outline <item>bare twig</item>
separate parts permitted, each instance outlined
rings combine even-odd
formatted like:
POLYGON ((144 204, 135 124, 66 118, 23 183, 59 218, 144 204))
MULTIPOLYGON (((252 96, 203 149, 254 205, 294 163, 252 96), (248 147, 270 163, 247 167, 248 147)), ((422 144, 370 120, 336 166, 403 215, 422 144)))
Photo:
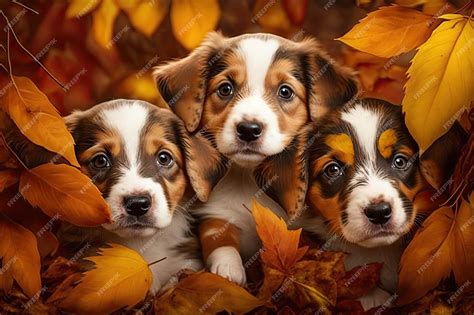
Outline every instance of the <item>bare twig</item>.
POLYGON ((24 4, 19 2, 16 0, 12 0, 12 3, 16 4, 22 7, 27 10, 36 14, 39 14, 39 12, 31 8, 24 4))
MULTIPOLYGON (((21 43, 8 19, 8 17, 4 14, 3 10, 0 10, 0 13, 3 17, 7 23, 8 29, 9 29, 8 35, 11 32, 13 35, 17 43, 22 49, 25 52, 47 73, 64 91, 67 91, 66 88, 49 70, 21 43)), ((9 55, 9 46, 7 42, 7 53, 9 61, 10 66, 9 67, 10 71, 12 70, 11 65, 11 63, 9 55)), ((9 37, 7 34, 7 40, 9 37)))

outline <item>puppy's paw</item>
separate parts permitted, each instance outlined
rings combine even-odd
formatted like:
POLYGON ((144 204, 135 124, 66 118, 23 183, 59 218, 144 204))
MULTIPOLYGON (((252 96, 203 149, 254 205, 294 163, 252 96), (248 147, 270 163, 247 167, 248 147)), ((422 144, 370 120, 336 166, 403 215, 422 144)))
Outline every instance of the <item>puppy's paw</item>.
POLYGON ((370 292, 366 295, 359 299, 365 311, 375 307, 382 307, 386 308, 390 307, 394 299, 393 295, 386 291, 378 287, 376 287, 370 292))
POLYGON ((229 280, 242 286, 246 284, 246 275, 242 260, 238 251, 234 247, 228 246, 224 246, 216 249, 210 254, 207 260, 207 266, 209 270, 213 273, 217 274, 229 280))

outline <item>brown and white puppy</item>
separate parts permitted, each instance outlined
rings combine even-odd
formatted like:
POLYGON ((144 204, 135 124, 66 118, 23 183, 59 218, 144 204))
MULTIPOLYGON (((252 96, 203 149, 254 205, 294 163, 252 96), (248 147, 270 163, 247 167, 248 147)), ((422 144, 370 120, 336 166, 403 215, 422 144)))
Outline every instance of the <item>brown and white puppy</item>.
POLYGON ((302 228, 319 236, 326 241, 323 249, 350 252, 345 264, 348 269, 374 262, 383 262, 381 289, 377 289, 361 300, 365 308, 377 306, 387 301, 396 288, 399 262, 404 246, 404 240, 416 222, 420 224, 423 214, 439 206, 428 201, 432 189, 421 174, 418 156, 418 147, 405 126, 401 107, 379 100, 361 100, 333 112, 309 126, 295 138, 290 148, 279 155, 267 159, 256 171, 257 181, 261 187, 270 183, 267 193, 287 211, 286 218, 294 228, 302 228), (277 177, 272 183, 269 179, 277 177), (307 207, 303 202, 305 195, 307 207))
MULTIPOLYGON (((200 225, 200 237, 205 260, 210 270, 240 284, 247 282, 243 263, 259 251, 259 244, 252 216, 242 204, 249 206, 251 200, 259 190, 253 178, 253 169, 268 157, 282 152, 302 126, 312 119, 321 116, 331 109, 350 100, 356 93, 356 85, 349 72, 334 63, 312 38, 297 42, 268 34, 248 34, 227 39, 218 33, 212 33, 188 57, 157 67, 154 72, 161 95, 178 116, 182 118, 190 132, 198 132, 214 138, 217 149, 230 160, 228 173, 216 187, 208 202, 196 211, 204 219, 200 225)), ((275 204, 262 194, 264 204, 275 204)))
POLYGON ((194 246, 195 252, 183 251, 183 247, 193 241, 197 241, 190 232, 190 224, 186 208, 181 205, 192 195, 188 179, 199 200, 206 201, 213 183, 208 180, 208 176, 219 178, 220 165, 223 161, 220 154, 203 138, 189 136, 181 120, 170 111, 162 109, 143 101, 118 99, 97 105, 87 111, 75 112, 65 119, 76 143, 76 154, 81 166, 81 171, 92 179, 111 208, 112 223, 104 224, 99 231, 83 230, 84 234, 100 238, 104 243, 116 242, 137 250, 149 263, 167 257, 155 266, 153 289, 157 291, 168 282, 172 275, 183 268, 200 269, 201 265, 199 246, 194 246))

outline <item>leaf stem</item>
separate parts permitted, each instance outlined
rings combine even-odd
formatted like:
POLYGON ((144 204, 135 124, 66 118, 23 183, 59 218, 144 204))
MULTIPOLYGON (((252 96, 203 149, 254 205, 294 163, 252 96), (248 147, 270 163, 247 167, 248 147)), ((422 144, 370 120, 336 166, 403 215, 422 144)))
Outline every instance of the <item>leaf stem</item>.
POLYGON ((148 267, 150 267, 155 264, 160 262, 166 259, 168 257, 164 257, 160 259, 150 263, 149 265, 148 263, 148 267))

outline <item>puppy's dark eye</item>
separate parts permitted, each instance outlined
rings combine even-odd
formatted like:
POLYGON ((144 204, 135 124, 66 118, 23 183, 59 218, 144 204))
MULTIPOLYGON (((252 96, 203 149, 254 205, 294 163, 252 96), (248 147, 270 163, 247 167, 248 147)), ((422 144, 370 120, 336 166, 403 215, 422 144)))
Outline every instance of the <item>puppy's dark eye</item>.
POLYGON ((337 177, 343 174, 343 170, 339 163, 335 162, 331 162, 331 163, 327 165, 324 169, 324 172, 328 177, 333 178, 337 177))
POLYGON ((107 155, 105 154, 99 154, 94 157, 93 158, 90 163, 91 166, 96 169, 105 169, 110 167, 110 161, 107 155))
POLYGON ((168 168, 171 167, 174 163, 173 157, 172 156, 168 151, 164 150, 163 150, 159 152, 157 156, 157 162, 159 165, 159 166, 168 168))
POLYGON ((405 170, 408 166, 408 159, 405 155, 401 154, 396 154, 393 159, 392 163, 392 167, 396 169, 405 170))
POLYGON ((278 97, 284 100, 290 100, 293 98, 294 94, 293 90, 287 85, 284 84, 280 86, 278 90, 278 97))
POLYGON ((217 94, 222 98, 226 98, 230 97, 233 93, 233 88, 232 84, 228 82, 223 82, 225 83, 220 84, 217 90, 217 94))

